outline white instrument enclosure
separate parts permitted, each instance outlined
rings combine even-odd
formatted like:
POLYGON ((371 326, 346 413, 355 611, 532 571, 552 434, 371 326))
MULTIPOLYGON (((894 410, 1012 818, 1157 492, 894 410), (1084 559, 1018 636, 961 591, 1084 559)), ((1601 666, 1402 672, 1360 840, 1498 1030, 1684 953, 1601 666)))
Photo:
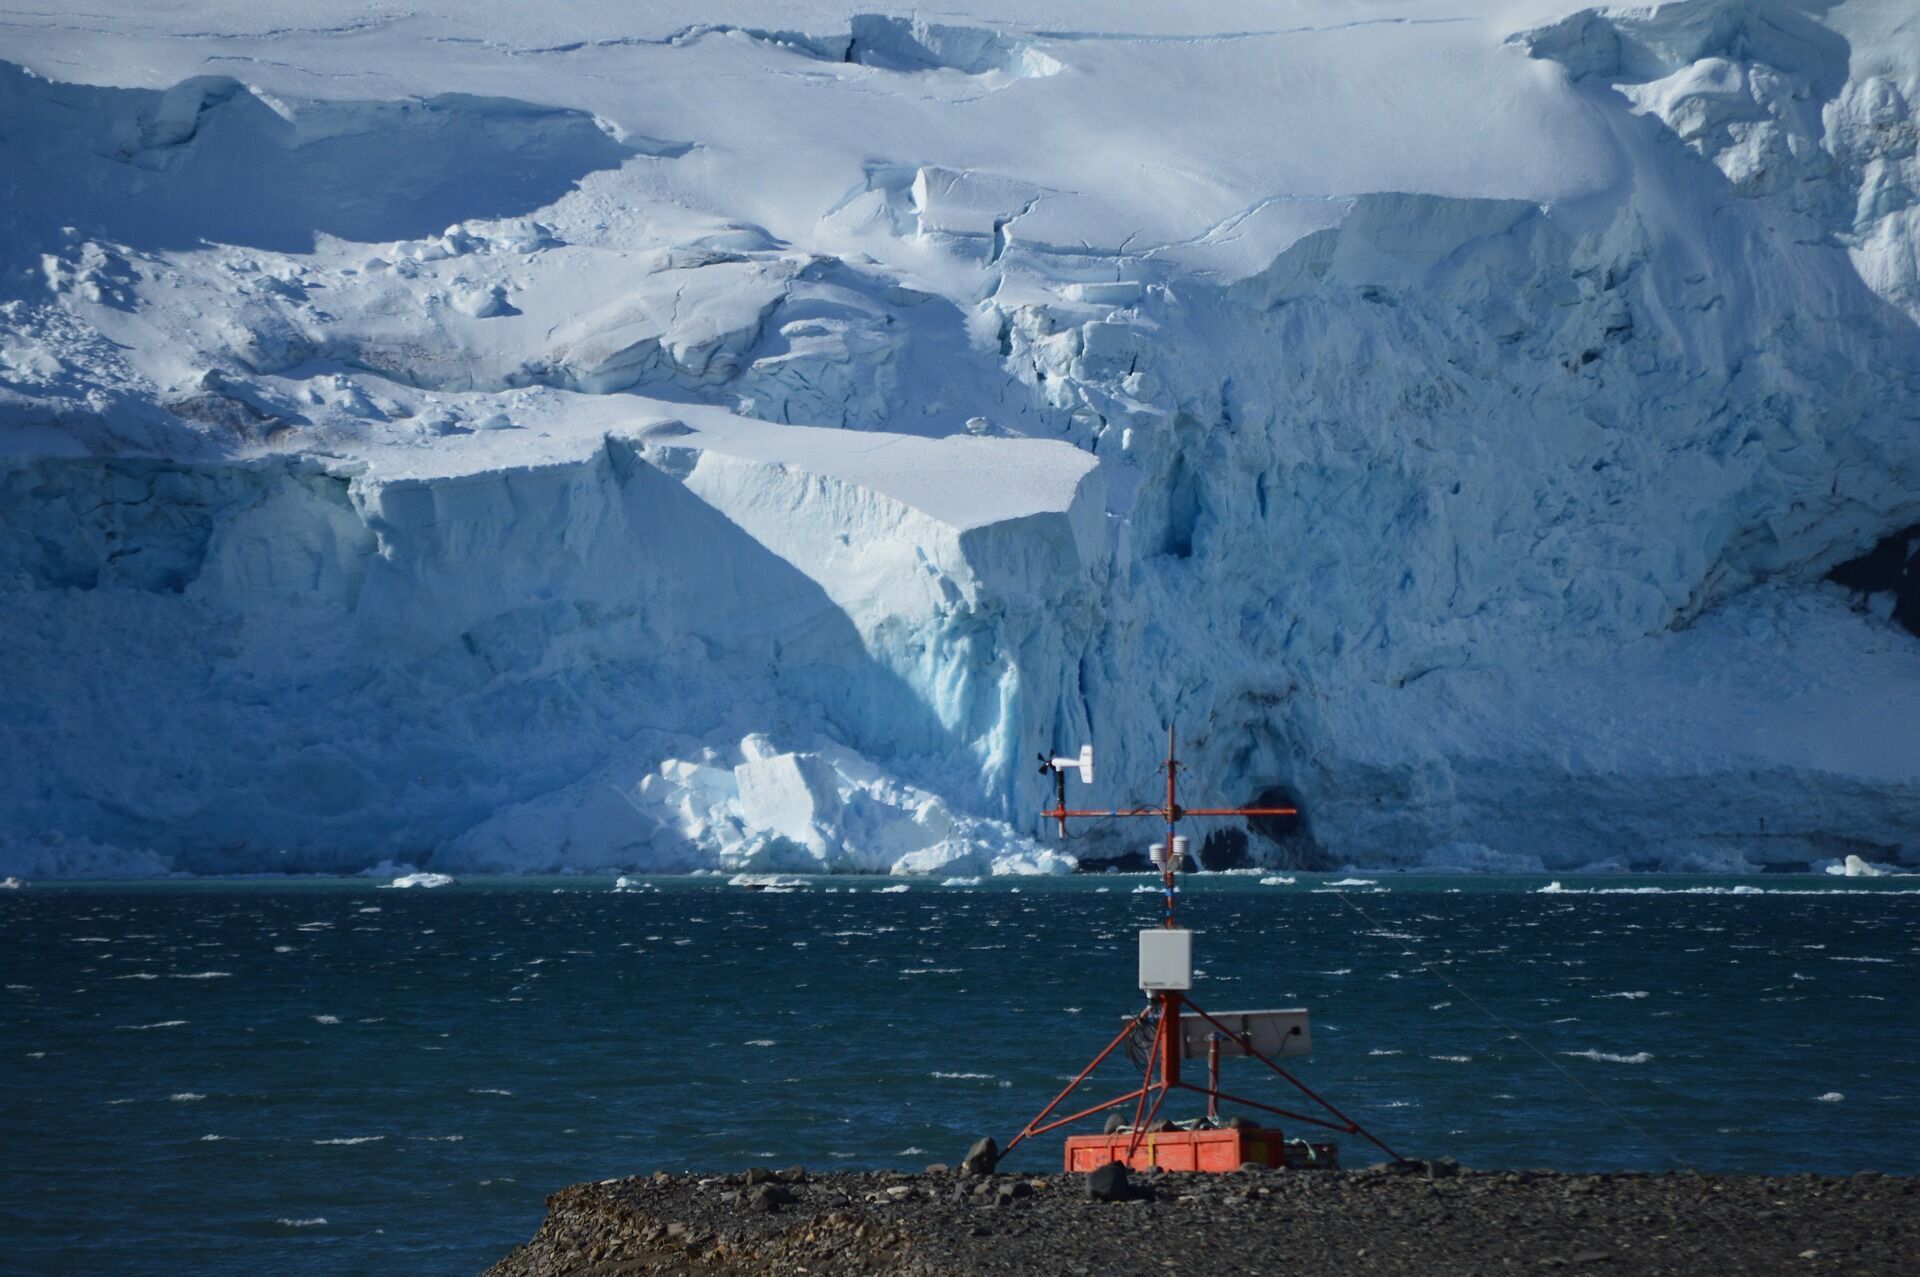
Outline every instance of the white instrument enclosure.
POLYGON ((1182 991, 1192 988, 1192 930, 1157 928, 1139 931, 1139 987, 1144 991, 1171 990, 1182 991))

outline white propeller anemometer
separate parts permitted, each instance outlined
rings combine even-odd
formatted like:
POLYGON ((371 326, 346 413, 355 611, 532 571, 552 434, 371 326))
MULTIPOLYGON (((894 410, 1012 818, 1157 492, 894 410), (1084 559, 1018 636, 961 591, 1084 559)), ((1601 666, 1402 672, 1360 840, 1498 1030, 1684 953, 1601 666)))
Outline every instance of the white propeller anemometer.
POLYGON ((1058 773, 1076 769, 1083 784, 1093 784, 1093 747, 1089 744, 1085 744, 1077 757, 1053 757, 1048 765, 1058 773))

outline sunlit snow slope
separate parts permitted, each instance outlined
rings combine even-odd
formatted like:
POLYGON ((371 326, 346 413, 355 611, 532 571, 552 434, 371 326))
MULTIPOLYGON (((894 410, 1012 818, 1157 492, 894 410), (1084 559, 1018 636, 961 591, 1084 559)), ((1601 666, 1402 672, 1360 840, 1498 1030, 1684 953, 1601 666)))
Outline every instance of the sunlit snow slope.
POLYGON ((0 869, 11 873, 620 867, 1046 872, 1135 849, 1119 827, 1048 846, 1034 755, 1095 741, 1102 803, 1146 799, 1169 720, 1193 766, 1193 800, 1298 799, 1300 823, 1214 831, 1208 861, 1517 868, 1790 866, 1846 855, 1920 863, 1920 638, 1895 624, 1895 592, 1826 582, 1829 571, 1882 545, 1872 580, 1916 580, 1904 532, 1920 523, 1920 12, 1896 0, 1697 0, 1632 10, 1371 0, 958 4, 920 16, 822 4, 456 4, 98 0, 78 11, 0 8, 0 869))

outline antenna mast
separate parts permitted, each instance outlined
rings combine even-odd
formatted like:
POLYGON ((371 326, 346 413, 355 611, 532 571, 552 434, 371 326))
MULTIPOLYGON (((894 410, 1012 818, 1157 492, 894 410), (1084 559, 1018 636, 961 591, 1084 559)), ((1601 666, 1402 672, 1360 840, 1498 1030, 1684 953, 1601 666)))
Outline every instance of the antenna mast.
MULTIPOLYGON (((1218 1103, 1222 1100, 1295 1121, 1365 1138, 1399 1162, 1397 1153, 1280 1066, 1273 1057, 1307 1053, 1307 1013, 1303 1010, 1208 1013, 1186 995, 1192 982, 1191 932, 1176 927, 1177 874, 1188 857, 1188 838, 1178 832, 1181 820, 1199 817, 1249 817, 1298 815, 1296 806, 1187 808, 1180 805, 1175 728, 1168 726, 1165 804, 1124 809, 1069 809, 1066 804, 1066 773, 1077 770, 1083 783, 1092 784, 1093 750, 1086 744, 1076 757, 1041 756, 1041 771, 1054 775, 1056 804, 1041 814, 1056 821, 1063 838, 1070 819, 1151 818, 1166 822, 1165 842, 1153 844, 1149 855, 1161 876, 1165 908, 1161 927, 1140 932, 1140 987, 1150 997, 1148 1006, 1127 1019, 1125 1028, 1010 1142, 1006 1152, 1027 1139, 1131 1102, 1133 1120, 1107 1136, 1068 1139, 1067 1169, 1091 1169, 1112 1160, 1135 1166, 1170 1164, 1166 1159, 1185 1158, 1183 1169, 1233 1170, 1249 1154, 1279 1166, 1285 1150, 1241 1133, 1197 1128, 1162 1133, 1155 1123, 1163 1103, 1175 1089, 1197 1092, 1208 1099, 1206 1125, 1217 1126, 1218 1103), (1117 1097, 1061 1118, 1051 1115, 1124 1041, 1150 1032, 1151 1041, 1142 1084, 1117 1097), (1313 1102, 1320 1115, 1293 1111, 1220 1091, 1217 1070, 1223 1052, 1257 1059, 1313 1102), (1181 1064, 1187 1056, 1207 1058, 1209 1075, 1205 1086, 1182 1080, 1181 1064), (1208 1159, 1225 1156, 1224 1164, 1206 1164, 1208 1159), (1217 1147, 1224 1136, 1231 1148, 1217 1147)), ((1330 1145, 1314 1145, 1309 1159, 1315 1164, 1337 1164, 1337 1151, 1330 1145)))
POLYGON ((1052 772, 1056 783, 1056 806, 1040 814, 1057 822, 1059 837, 1067 837, 1067 820, 1143 817, 1163 820, 1166 825, 1166 839, 1152 859, 1162 876, 1165 901, 1164 928, 1176 928, 1176 873, 1188 854, 1188 839, 1177 831, 1181 820, 1190 817, 1247 817, 1299 815, 1297 806, 1214 808, 1183 808, 1178 800, 1178 775, 1183 765, 1177 757, 1175 727, 1169 724, 1167 736, 1167 755, 1162 767, 1167 780, 1164 806, 1123 809, 1068 809, 1065 802, 1066 770, 1080 768, 1083 782, 1091 784, 1092 745, 1085 745, 1077 759, 1042 757, 1042 772, 1052 772))

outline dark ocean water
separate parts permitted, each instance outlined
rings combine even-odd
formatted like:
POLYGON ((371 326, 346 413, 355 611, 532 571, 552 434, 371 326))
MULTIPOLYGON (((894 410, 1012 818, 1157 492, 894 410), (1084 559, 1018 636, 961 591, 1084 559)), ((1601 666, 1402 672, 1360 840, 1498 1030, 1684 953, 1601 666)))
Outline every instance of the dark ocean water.
MULTIPOLYGON (((434 891, 375 890, 365 881, 209 882, 32 888, 0 895, 0 1268, 35 1274, 474 1273, 538 1227, 544 1194, 569 1182, 669 1168, 904 1166, 955 1160, 980 1133, 1006 1140, 1134 1011, 1134 931, 1155 921, 1159 901, 1136 876, 958 886, 843 879, 780 895, 667 878, 636 894, 593 879, 475 881, 434 891)), ((1198 929, 1196 998, 1213 1010, 1308 1005, 1316 1050, 1299 1075, 1410 1155, 1452 1155, 1473 1166, 1791 1171, 1920 1170, 1920 881, 1579 879, 1588 894, 1542 892, 1543 880, 1397 877, 1327 891, 1327 877, 1301 874, 1289 885, 1239 877, 1187 880, 1182 921, 1198 929)), ((1227 1065, 1233 1087, 1272 1102, 1284 1086, 1245 1062, 1227 1065)), ((1056 1168, 1057 1136, 1016 1153, 1016 1166, 1056 1168)), ((1357 1140, 1343 1141, 1350 1165, 1376 1160, 1357 1140)))

